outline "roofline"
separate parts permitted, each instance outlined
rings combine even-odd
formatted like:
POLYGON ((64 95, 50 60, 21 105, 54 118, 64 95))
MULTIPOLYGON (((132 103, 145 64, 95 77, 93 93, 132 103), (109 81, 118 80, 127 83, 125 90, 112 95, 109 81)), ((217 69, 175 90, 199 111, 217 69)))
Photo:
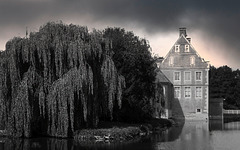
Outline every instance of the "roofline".
POLYGON ((183 36, 184 38, 192 48, 195 52, 197 56, 201 58, 202 62, 203 60, 203 59, 198 53, 191 43, 187 40, 187 38, 183 36))
POLYGON ((162 83, 169 83, 173 84, 166 76, 161 70, 160 68, 159 70, 164 76, 167 80, 169 82, 159 82, 162 83))
POLYGON ((184 36, 182 33, 181 35, 176 41, 170 49, 167 54, 164 58, 162 62, 163 63, 168 56, 171 50, 176 44, 179 39, 183 36, 184 36))
POLYGON ((171 49, 175 46, 178 40, 183 36, 183 37, 192 48, 195 52, 198 57, 201 58, 202 62, 209 63, 209 61, 206 61, 201 57, 193 46, 182 33, 181 35, 176 41, 172 47, 170 49, 167 54, 162 61, 162 64, 164 62, 170 53, 171 49))
POLYGON ((189 70, 193 70, 204 69, 208 69, 209 71, 209 68, 201 67, 188 67, 184 68, 180 67, 173 67, 169 68, 159 68, 162 70, 168 70, 177 69, 182 70, 186 70, 186 68, 189 70))

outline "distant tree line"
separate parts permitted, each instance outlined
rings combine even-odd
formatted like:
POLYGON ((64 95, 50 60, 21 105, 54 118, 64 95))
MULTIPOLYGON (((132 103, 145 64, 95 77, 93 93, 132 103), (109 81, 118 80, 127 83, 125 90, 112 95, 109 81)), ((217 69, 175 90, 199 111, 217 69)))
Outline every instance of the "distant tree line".
POLYGON ((227 109, 240 109, 240 70, 238 69, 233 71, 232 68, 228 67, 229 66, 224 66, 217 68, 211 65, 209 74, 210 76, 209 80, 210 80, 209 90, 210 96, 210 101, 212 97, 213 98, 223 98, 224 100, 224 108, 227 109))

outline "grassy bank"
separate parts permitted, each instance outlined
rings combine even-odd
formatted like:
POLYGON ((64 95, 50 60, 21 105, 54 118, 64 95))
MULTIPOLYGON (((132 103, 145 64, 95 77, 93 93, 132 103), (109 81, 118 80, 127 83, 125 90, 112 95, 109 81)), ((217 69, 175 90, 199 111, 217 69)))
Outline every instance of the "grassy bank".
POLYGON ((107 142, 116 141, 124 141, 131 140, 143 134, 139 127, 128 127, 124 128, 114 127, 115 128, 101 129, 87 129, 81 130, 77 132, 76 133, 74 137, 75 140, 82 141, 103 141, 107 142))
POLYGON ((104 122, 100 123, 100 128, 96 129, 86 129, 80 130, 75 132, 74 137, 75 140, 80 141, 84 141, 105 142, 124 142, 133 140, 140 139, 140 138, 148 135, 154 131, 159 130, 164 130, 172 125, 172 122, 166 119, 153 119, 141 124, 128 124, 116 122, 104 122))

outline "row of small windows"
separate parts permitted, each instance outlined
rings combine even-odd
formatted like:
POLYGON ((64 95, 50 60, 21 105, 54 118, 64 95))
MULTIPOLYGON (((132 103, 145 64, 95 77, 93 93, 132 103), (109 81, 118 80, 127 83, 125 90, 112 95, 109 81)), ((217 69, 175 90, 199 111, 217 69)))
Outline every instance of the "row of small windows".
MULTIPOLYGON (((190 52, 190 47, 188 44, 186 45, 185 46, 184 52, 190 52)), ((175 45, 175 52, 180 52, 180 45, 175 45)))
MULTIPOLYGON (((196 71, 195 74, 195 80, 197 81, 201 81, 202 79, 202 72, 200 71, 196 71)), ((181 72, 174 72, 174 81, 180 81, 181 79, 181 72)), ((184 80, 186 81, 190 81, 191 79, 191 72, 184 72, 184 80)))
MULTIPOLYGON (((184 97, 187 98, 191 98, 191 87, 184 87, 184 97)), ((202 87, 196 87, 195 90, 195 97, 198 98, 202 98, 202 87)), ((173 88, 175 89, 174 96, 176 98, 180 98, 181 96, 181 89, 182 88, 178 87, 173 88)))
MULTIPOLYGON (((193 66, 195 65, 195 57, 193 56, 191 57, 190 58, 190 65, 193 66)), ((174 58, 172 57, 170 57, 169 60, 169 65, 172 66, 173 66, 174 62, 174 58)))

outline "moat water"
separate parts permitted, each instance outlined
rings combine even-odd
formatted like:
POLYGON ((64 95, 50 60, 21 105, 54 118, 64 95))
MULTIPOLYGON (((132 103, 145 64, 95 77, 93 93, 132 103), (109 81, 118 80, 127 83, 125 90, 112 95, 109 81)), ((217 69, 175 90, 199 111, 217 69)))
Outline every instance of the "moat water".
POLYGON ((209 122, 201 121, 187 121, 181 122, 178 126, 172 127, 165 131, 157 132, 146 138, 142 139, 138 141, 126 143, 114 143, 116 144, 100 142, 92 143, 81 143, 77 142, 72 139, 41 138, 23 139, 18 139, 0 138, 0 150, 65 150, 128 150, 236 150, 240 149, 240 122, 231 122, 225 123, 222 121, 207 121, 209 122))

